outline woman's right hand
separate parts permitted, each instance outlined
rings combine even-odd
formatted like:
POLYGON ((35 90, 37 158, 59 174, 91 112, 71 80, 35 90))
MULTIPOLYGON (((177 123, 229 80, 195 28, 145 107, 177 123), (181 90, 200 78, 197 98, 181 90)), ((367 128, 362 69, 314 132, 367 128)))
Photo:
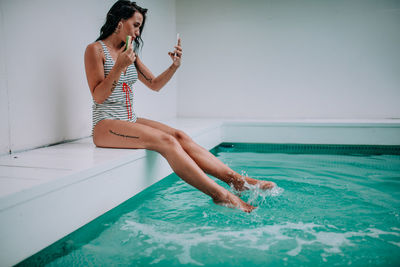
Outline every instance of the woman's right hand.
POLYGON ((125 46, 121 47, 120 51, 119 51, 117 59, 115 65, 116 65, 124 71, 136 60, 136 55, 133 50, 133 47, 132 42, 124 52, 125 46))

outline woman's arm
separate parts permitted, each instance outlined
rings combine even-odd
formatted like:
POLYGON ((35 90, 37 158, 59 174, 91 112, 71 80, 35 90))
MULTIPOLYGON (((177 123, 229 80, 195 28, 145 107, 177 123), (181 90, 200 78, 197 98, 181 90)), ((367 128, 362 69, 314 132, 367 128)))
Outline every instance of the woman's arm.
POLYGON ((137 56, 135 64, 137 69, 138 75, 139 80, 145 84, 149 88, 155 91, 159 91, 172 77, 176 71, 179 67, 181 62, 182 51, 181 46, 181 41, 179 38, 178 44, 175 48, 174 53, 170 52, 168 53, 173 61, 173 64, 169 67, 162 73, 159 76, 155 77, 152 73, 137 56))
MULTIPOLYGON (((103 103, 112 93, 117 85, 118 81, 123 70, 129 65, 133 63, 135 56, 131 47, 123 53, 120 53, 116 62, 106 78, 104 74, 104 59, 102 47, 99 43, 93 43, 87 46, 85 53, 85 58, 84 56, 86 74, 90 90, 93 98, 96 103, 103 103)), ((121 52, 125 48, 121 48, 121 52)))
POLYGON ((160 90, 172 77, 176 71, 178 67, 172 64, 169 68, 159 75, 160 76, 155 77, 149 69, 145 66, 141 60, 137 57, 136 60, 136 66, 139 80, 145 84, 146 86, 152 90, 156 91, 160 91, 160 90))

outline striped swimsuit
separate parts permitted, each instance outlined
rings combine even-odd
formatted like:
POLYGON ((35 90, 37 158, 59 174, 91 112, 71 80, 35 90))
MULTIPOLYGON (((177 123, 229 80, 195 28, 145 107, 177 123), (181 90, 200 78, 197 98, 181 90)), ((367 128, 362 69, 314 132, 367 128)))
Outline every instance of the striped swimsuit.
MULTIPOLYGON (((101 104, 97 103, 93 100, 92 113, 92 118, 93 122, 92 127, 92 133, 93 135, 93 130, 96 124, 102 120, 107 119, 119 120, 123 120, 132 122, 136 122, 137 117, 133 110, 133 92, 131 88, 133 84, 137 81, 138 77, 135 65, 131 64, 127 69, 126 74, 122 73, 116 87, 110 96, 101 104)), ((105 44, 101 41, 99 41, 101 44, 105 55, 105 59, 104 68, 105 78, 108 75, 115 63, 108 50, 105 44)))

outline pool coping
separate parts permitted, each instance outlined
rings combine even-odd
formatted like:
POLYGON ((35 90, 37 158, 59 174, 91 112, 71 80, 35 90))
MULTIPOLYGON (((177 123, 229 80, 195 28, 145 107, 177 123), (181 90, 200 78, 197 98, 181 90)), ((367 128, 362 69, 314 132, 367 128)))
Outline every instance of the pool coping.
MULTIPOLYGON (((151 185, 173 172, 165 160, 158 153, 143 150, 111 149, 95 148, 90 137, 72 142, 13 154, 0 157, 0 166, 7 170, 21 167, 22 162, 38 170, 37 177, 45 174, 51 177, 44 179, 24 177, 15 177, 17 182, 29 181, 32 185, 5 195, 0 195, 0 262, 6 266, 15 264, 32 255, 120 204, 151 185), (49 162, 55 162, 53 167, 61 170, 55 178, 43 167, 49 162)), ((179 118, 163 121, 172 126, 184 130, 197 142, 205 148, 210 149, 223 142, 266 143, 336 144, 389 145, 400 145, 400 120, 293 120, 279 121, 212 119, 179 118)), ((20 175, 25 174, 22 169, 20 175)))

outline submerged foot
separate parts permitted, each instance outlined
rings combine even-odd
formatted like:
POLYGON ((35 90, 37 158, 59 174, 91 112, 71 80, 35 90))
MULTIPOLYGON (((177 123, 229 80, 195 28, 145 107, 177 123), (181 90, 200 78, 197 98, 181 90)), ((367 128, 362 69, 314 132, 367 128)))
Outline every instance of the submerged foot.
POLYGON ((257 208, 245 202, 238 197, 233 194, 229 192, 222 198, 218 199, 213 199, 214 203, 218 205, 225 206, 231 208, 237 208, 245 212, 249 213, 253 211, 253 210, 257 208))
POLYGON ((266 190, 271 189, 277 185, 274 182, 268 181, 259 180, 247 177, 242 177, 242 178, 237 180, 233 185, 236 191, 242 191, 251 189, 247 186, 249 185, 253 185, 258 187, 262 190, 266 190))

